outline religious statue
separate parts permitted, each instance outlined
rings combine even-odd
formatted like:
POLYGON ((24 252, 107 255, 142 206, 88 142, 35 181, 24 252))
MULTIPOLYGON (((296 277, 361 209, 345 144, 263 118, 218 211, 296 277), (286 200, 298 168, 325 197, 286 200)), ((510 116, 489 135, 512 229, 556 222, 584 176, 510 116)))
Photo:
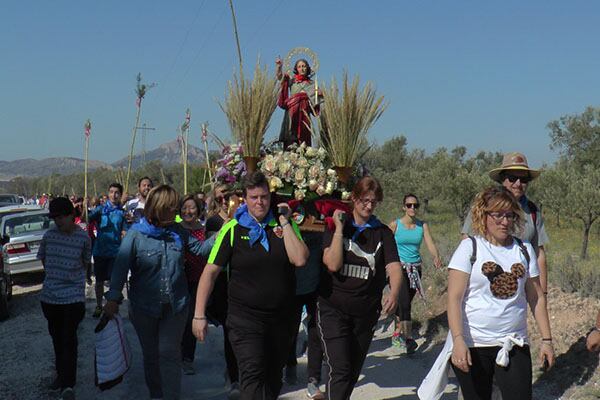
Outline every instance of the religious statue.
POLYGON ((277 79, 281 81, 281 88, 278 100, 278 106, 285 110, 279 137, 285 148, 295 143, 299 144, 303 142, 311 146, 311 115, 318 116, 322 95, 318 88, 318 83, 316 79, 312 80, 318 69, 318 60, 313 52, 307 48, 294 48, 287 56, 285 60, 286 66, 286 73, 282 72, 283 63, 280 58, 275 59, 277 79), (305 58, 296 59, 293 69, 293 76, 290 76, 289 66, 292 57, 299 53, 304 53, 312 56, 313 69, 305 58))

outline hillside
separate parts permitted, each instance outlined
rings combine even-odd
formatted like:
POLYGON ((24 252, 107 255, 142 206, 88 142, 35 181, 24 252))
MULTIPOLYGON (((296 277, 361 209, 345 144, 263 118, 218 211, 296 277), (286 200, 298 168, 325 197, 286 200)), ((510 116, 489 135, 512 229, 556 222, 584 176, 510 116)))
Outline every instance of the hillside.
MULTIPOLYGON (((67 175, 84 171, 84 160, 79 158, 67 157, 53 157, 39 160, 30 158, 11 161, 0 161, 0 181, 6 181, 14 178, 18 176, 25 177, 34 177, 45 176, 53 174, 67 175)), ((162 144, 157 148, 146 152, 145 159, 146 162, 155 161, 160 161, 163 166, 168 166, 181 163, 181 151, 178 142, 175 140, 170 142, 162 144)), ((116 167, 127 166, 128 157, 126 154, 123 158, 111 164, 96 160, 89 160, 89 167, 90 171, 100 168, 112 169, 116 167)), ((202 150, 195 146, 190 145, 188 151, 188 159, 190 164, 198 164, 204 162, 204 158, 202 150)), ((136 154, 132 162, 133 168, 138 168, 143 163, 143 158, 142 154, 136 154)))

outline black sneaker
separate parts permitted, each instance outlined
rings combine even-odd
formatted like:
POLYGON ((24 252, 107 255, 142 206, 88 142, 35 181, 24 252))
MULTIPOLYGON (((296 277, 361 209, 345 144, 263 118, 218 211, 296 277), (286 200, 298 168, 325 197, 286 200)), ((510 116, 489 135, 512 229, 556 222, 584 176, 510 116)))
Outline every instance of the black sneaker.
POLYGON ((60 399, 63 400, 75 400, 75 394, 72 388, 71 387, 67 387, 62 391, 60 399))
POLYGON ((406 350, 407 354, 414 354, 418 347, 418 346, 417 342, 413 339, 411 338, 407 338, 406 341, 406 350))

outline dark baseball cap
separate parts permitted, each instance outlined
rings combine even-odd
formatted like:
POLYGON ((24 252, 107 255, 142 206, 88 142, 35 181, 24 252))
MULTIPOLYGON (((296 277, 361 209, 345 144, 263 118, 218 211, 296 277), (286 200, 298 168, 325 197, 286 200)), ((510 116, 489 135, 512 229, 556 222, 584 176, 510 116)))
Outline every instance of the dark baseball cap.
POLYGON ((58 197, 50 201, 49 206, 49 214, 50 218, 54 218, 60 216, 64 216, 71 215, 74 211, 74 206, 68 198, 62 197, 58 197))

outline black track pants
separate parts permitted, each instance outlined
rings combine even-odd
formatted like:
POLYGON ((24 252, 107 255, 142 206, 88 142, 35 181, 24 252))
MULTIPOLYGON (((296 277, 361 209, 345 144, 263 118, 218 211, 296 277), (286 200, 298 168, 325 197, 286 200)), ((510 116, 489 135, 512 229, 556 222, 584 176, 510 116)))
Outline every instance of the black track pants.
POLYGON ((348 400, 358 379, 374 333, 374 329, 380 312, 376 309, 361 317, 351 316, 342 312, 323 301, 318 301, 317 305, 318 313, 318 324, 323 346, 323 350, 330 370, 327 382, 327 400, 348 400))
POLYGON ((509 352, 510 362, 507 367, 498 366, 495 362, 496 357, 500 347, 482 347, 470 348, 472 364, 468 374, 452 366, 460 385, 464 400, 490 400, 492 392, 492 383, 494 379, 502 394, 502 399, 521 400, 532 400, 532 366, 529 346, 520 347, 516 346, 509 352))
POLYGON ((237 359, 240 374, 241 400, 276 400, 282 387, 282 371, 287 359, 292 337, 289 318, 271 318, 267 320, 262 320, 246 315, 239 315, 232 313, 231 308, 227 318, 227 327, 229 331, 229 337, 232 347, 237 359))

